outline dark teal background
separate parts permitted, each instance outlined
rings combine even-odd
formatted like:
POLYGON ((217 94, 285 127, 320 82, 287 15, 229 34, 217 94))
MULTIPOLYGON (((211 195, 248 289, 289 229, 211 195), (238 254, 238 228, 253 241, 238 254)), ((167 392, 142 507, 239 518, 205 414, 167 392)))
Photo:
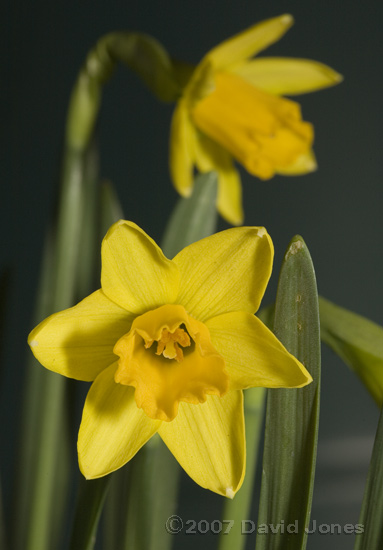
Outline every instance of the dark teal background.
MULTIPOLYGON (((277 177, 269 182, 261 182, 242 171, 246 224, 267 226, 276 248, 275 269, 265 303, 273 299, 281 257, 292 235, 302 234, 313 256, 320 294, 382 324, 382 206, 383 202, 382 67, 383 52, 381 3, 376 0, 359 1, 216 1, 79 1, 32 2, 18 1, 1 3, 1 159, 1 268, 11 269, 11 285, 7 297, 7 320, 3 337, 1 388, 1 462, 5 500, 10 499, 10 477, 15 466, 15 443, 21 399, 23 369, 27 353, 26 338, 30 328, 44 232, 53 210, 62 138, 69 92, 87 52, 102 34, 118 29, 144 31, 156 37, 173 56, 196 64, 212 46, 260 20, 284 13, 294 14, 296 24, 281 41, 265 51, 263 55, 306 57, 326 63, 343 74, 346 80, 337 87, 296 98, 302 105, 304 118, 316 126, 315 150, 319 166, 317 173, 298 178, 277 177)), ((105 89, 100 121, 101 173, 115 184, 127 217, 137 223, 159 241, 167 218, 178 197, 170 184, 168 169, 168 139, 172 106, 159 103, 127 69, 120 67, 105 89)), ((377 407, 353 374, 326 349, 323 354, 323 390, 317 479, 312 517, 319 523, 356 524, 378 415, 377 407)), ((190 498, 183 495, 180 515, 185 519, 218 519, 220 499, 184 480, 190 498)), ((309 549, 340 549, 353 547, 352 535, 314 535, 309 538, 309 549)), ((176 536, 176 548, 211 548, 214 541, 206 535, 176 536)), ((219 228, 228 227, 222 220, 219 228)))

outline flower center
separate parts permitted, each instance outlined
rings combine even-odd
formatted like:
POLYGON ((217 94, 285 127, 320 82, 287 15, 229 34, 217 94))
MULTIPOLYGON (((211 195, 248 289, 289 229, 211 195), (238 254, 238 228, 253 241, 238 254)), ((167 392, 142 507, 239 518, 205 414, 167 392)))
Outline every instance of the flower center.
MULTIPOLYGON (((187 347, 191 345, 190 337, 184 329, 180 328, 176 328, 174 332, 170 332, 167 328, 162 329, 162 334, 157 344, 157 348, 156 355, 162 355, 168 359, 175 359, 178 363, 184 360, 183 351, 180 346, 187 347)), ((145 348, 149 349, 154 341, 145 343, 145 348)))
POLYGON ((310 151, 313 140, 312 124, 302 121, 299 104, 287 99, 272 95, 257 88, 235 74, 219 73, 215 75, 215 91, 198 101, 192 111, 193 120, 199 129, 230 152, 251 173, 263 179, 269 179, 280 169, 287 168, 310 151))
POLYGON ((180 401, 195 404, 205 402, 208 395, 223 395, 228 391, 229 380, 223 359, 211 343, 209 331, 205 325, 189 316, 182 305, 166 305, 145 313, 134 320, 130 331, 117 342, 114 348, 114 353, 119 356, 118 367, 115 374, 115 382, 134 387, 136 404, 151 418, 167 421, 173 420, 177 414, 180 401), (151 347, 155 342, 157 346, 155 350, 151 347))

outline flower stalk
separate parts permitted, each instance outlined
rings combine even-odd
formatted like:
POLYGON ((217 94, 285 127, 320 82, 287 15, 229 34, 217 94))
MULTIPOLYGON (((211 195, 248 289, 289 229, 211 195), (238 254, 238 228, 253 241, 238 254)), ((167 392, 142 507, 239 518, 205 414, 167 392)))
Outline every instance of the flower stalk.
POLYGON ((68 113, 66 131, 66 144, 76 150, 84 150, 93 134, 101 103, 103 86, 111 77, 118 63, 121 62, 126 65, 138 75, 152 92, 162 101, 174 101, 180 93, 179 87, 174 76, 171 62, 165 50, 158 41, 147 35, 139 33, 115 32, 103 36, 90 51, 80 72, 71 95, 68 113))
POLYGON ((234 499, 225 499, 223 507, 222 520, 230 521, 234 522, 229 532, 225 534, 221 530, 219 541, 218 550, 242 550, 245 546, 247 540, 242 531, 242 520, 251 518, 251 510, 254 492, 254 481, 258 463, 259 451, 259 447, 264 418, 264 408, 266 393, 265 388, 252 388, 244 391, 245 402, 246 442, 246 475, 242 487, 234 499))
MULTIPOLYGON (((49 549, 55 536, 59 536, 55 531, 56 526, 51 514, 53 508, 59 515, 65 508, 67 481, 63 481, 60 491, 56 494, 60 479, 67 476, 69 466, 65 461, 68 451, 68 442, 65 438, 65 380, 51 373, 40 373, 35 364, 31 364, 28 384, 26 390, 26 404, 24 422, 24 432, 29 434, 24 443, 21 460, 25 467, 20 467, 21 475, 17 500, 20 507, 24 525, 18 524, 14 537, 18 542, 17 548, 31 550, 42 550, 49 549)), ((54 234, 48 242, 43 271, 42 285, 37 314, 44 317, 47 311, 55 311, 73 304, 80 290, 78 286, 80 246, 85 214, 89 204, 86 197, 95 193, 95 175, 93 171, 93 151, 78 151, 67 148, 64 153, 58 219, 54 234)), ((61 518, 57 518, 57 522, 61 525, 61 518)))

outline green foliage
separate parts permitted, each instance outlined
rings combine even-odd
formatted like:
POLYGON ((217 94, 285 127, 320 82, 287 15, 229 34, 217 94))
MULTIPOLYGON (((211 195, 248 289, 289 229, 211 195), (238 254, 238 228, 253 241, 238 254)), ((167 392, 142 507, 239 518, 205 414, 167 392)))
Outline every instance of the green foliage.
POLYGON ((208 172, 210 173, 201 174, 196 177, 191 197, 187 198, 180 198, 167 224, 165 232, 162 241, 162 248, 166 256, 170 258, 174 257, 180 250, 194 242, 210 235, 214 232, 217 222, 216 201, 218 181, 216 172, 208 172))
POLYGON ((166 51, 158 41, 151 37, 141 33, 119 32, 113 32, 102 37, 90 51, 82 67, 72 92, 68 112, 66 134, 67 144, 73 148, 83 150, 88 144, 93 133, 101 103, 103 85, 110 79, 119 61, 123 63, 136 73, 156 97, 163 101, 175 101, 180 94, 181 90, 173 73, 173 65, 166 51))
POLYGON ((246 538, 242 531, 242 520, 251 518, 250 514, 254 489, 254 480, 258 461, 259 447, 264 417, 264 404, 266 391, 265 388, 257 387, 245 390, 244 394, 245 402, 244 408, 245 414, 246 436, 246 475, 242 486, 233 500, 225 499, 223 507, 222 521, 233 521, 230 531, 226 533, 224 528, 220 533, 219 550, 242 550, 246 544, 246 538))
POLYGON ((274 389, 268 390, 262 481, 256 550, 305 550, 307 541, 307 534, 304 529, 309 525, 315 470, 319 414, 320 368, 320 338, 318 301, 314 268, 306 245, 301 237, 295 237, 291 242, 285 255, 280 275, 275 311, 274 332, 288 350, 302 362, 313 377, 313 382, 302 389, 274 389), (275 529, 280 528, 276 534, 272 532, 270 525, 275 529), (258 534, 263 529, 266 534, 258 534))
POLYGON ((363 526, 363 533, 356 535, 355 550, 380 550, 383 546, 383 524, 382 520, 383 516, 383 413, 381 412, 380 418, 378 426, 369 470, 367 480, 364 497, 359 520, 359 524, 363 526))
POLYGON ((99 520, 103 505, 110 482, 110 475, 102 478, 88 481, 83 478, 81 479, 76 508, 76 512, 70 546, 70 550, 92 550, 96 539, 96 533, 99 520))
POLYGON ((321 297, 319 301, 321 326, 321 338, 360 378, 379 406, 383 404, 383 328, 371 321, 331 302, 321 297))

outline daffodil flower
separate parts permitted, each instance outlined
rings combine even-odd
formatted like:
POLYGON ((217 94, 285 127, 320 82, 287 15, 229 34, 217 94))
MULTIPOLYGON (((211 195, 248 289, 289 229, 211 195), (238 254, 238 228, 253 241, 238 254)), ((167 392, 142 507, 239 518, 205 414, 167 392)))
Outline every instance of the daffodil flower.
POLYGON ((121 221, 111 227, 102 244, 102 287, 74 307, 54 314, 37 326, 29 335, 29 344, 36 358, 47 368, 68 377, 93 382, 86 399, 78 439, 79 466, 87 479, 104 476, 126 464, 153 435, 158 433, 180 464, 197 483, 220 494, 232 497, 241 485, 245 470, 245 446, 243 389, 255 386, 274 387, 301 387, 311 382, 311 376, 300 362, 292 356, 255 315, 271 273, 273 253, 272 242, 265 229, 252 227, 233 228, 197 242, 185 248, 170 261, 153 240, 133 222, 121 221))
POLYGON ((312 151, 313 126, 301 119, 300 105, 280 96, 300 94, 313 91, 339 83, 343 78, 330 68, 320 63, 304 59, 284 58, 251 58, 281 38, 294 22, 291 15, 283 15, 260 23, 215 47, 202 59, 189 78, 173 115, 170 146, 170 165, 173 182, 181 195, 189 196, 192 190, 194 165, 202 172, 214 170, 219 174, 218 210, 225 219, 233 224, 241 224, 243 220, 240 177, 233 163, 233 157, 252 174, 266 181, 276 174, 295 175, 307 173, 316 169, 316 161, 312 151))

